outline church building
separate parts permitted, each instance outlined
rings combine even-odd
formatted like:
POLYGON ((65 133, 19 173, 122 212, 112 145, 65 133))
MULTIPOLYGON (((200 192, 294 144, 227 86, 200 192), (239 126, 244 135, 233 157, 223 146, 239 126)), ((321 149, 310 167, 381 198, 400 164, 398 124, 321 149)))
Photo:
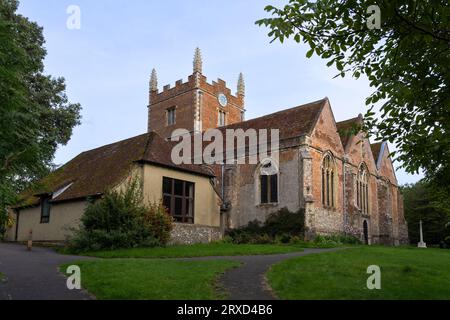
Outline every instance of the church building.
POLYGON ((408 243, 407 227, 403 212, 403 203, 387 143, 383 142, 371 144, 363 132, 350 135, 351 129, 361 126, 364 120, 362 116, 336 123, 330 101, 326 98, 250 120, 245 120, 245 87, 243 75, 239 75, 236 93, 232 91, 222 79, 210 83, 203 74, 201 52, 197 49, 194 56, 193 73, 186 81, 176 81, 175 86, 166 85, 159 91, 156 70, 152 71, 149 88, 148 129, 147 133, 82 153, 39 182, 41 189, 22 193, 22 203, 10 211, 16 222, 7 235, 10 241, 26 241, 31 235, 35 241, 63 241, 77 227, 88 201, 101 197, 105 190, 120 187, 132 176, 138 176, 142 181, 144 196, 149 201, 162 201, 174 219, 175 227, 172 233, 173 243, 207 242, 220 239, 226 230, 243 226, 254 220, 264 221, 269 214, 285 207, 294 212, 305 211, 306 238, 310 239, 319 234, 345 233, 355 235, 367 244, 379 244, 396 245, 408 243), (264 169, 267 163, 175 164, 170 155, 175 143, 170 139, 175 129, 186 129, 192 136, 215 128, 220 130, 279 129, 278 160, 269 164, 276 169, 268 175, 264 169))

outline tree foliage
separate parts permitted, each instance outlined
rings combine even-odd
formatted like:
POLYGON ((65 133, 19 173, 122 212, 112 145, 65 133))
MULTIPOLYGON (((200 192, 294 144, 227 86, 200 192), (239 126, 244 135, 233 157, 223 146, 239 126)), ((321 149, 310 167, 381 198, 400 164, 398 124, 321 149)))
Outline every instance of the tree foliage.
POLYGON ((16 194, 36 179, 48 173, 51 168, 55 152, 58 146, 68 142, 72 134, 72 129, 80 123, 80 105, 69 103, 66 93, 65 79, 61 78, 55 78, 44 74, 44 67, 43 63, 46 53, 42 28, 22 15, 17 14, 18 0, 0 0, 0 225, 6 218, 5 206, 14 203, 16 194))
POLYGON ((339 72, 337 76, 343 77, 348 74, 357 79, 362 75, 366 75, 375 91, 367 99, 368 110, 365 116, 365 129, 377 140, 388 141, 395 144, 398 150, 398 158, 408 173, 414 173, 423 168, 427 177, 444 182, 448 181, 450 174, 450 6, 449 0, 349 0, 345 1, 325 0, 310 1, 306 0, 290 0, 286 6, 279 8, 269 5, 264 9, 273 16, 255 22, 270 28, 269 36, 274 40, 284 41, 287 37, 306 44, 311 48, 305 55, 309 58, 315 54, 328 61, 327 66, 335 66, 339 72), (367 23, 372 17, 373 11, 368 10, 371 5, 377 5, 381 14, 381 29, 369 29, 367 23), (381 103, 380 118, 375 117, 374 106, 381 103))
POLYGON ((419 221, 423 220, 424 241, 430 244, 438 244, 450 235, 450 229, 445 227, 450 221, 450 199, 446 196, 446 192, 440 187, 423 180, 416 183, 403 186, 402 191, 404 199, 404 205, 405 217, 408 223, 409 236, 411 243, 417 243, 419 240, 419 221))
POLYGON ((170 240, 170 233, 173 227, 173 220, 164 207, 161 202, 146 205, 139 179, 135 177, 127 181, 127 183, 121 188, 106 191, 102 198, 91 202, 87 207, 81 219, 81 228, 75 231, 74 236, 68 240, 68 247, 70 251, 75 252, 98 251, 96 250, 110 249, 164 245, 170 240))

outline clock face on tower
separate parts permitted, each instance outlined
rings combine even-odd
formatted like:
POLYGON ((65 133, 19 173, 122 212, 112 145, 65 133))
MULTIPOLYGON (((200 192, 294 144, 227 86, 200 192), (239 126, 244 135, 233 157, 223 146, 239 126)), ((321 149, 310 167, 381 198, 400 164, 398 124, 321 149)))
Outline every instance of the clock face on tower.
POLYGON ((226 96, 224 95, 226 94, 220 93, 218 96, 218 100, 220 105, 223 107, 225 107, 227 105, 228 101, 226 96))

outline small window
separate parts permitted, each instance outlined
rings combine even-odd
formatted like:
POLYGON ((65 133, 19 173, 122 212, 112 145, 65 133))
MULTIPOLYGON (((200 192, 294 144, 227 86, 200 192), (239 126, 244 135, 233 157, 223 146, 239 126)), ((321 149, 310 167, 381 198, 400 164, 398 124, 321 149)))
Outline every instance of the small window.
POLYGON ((245 121, 245 113, 243 110, 241 113, 241 121, 245 121))
POLYGON ((225 126, 226 124, 226 113, 223 111, 219 111, 218 125, 221 126, 225 126))
POLYGON ((41 200, 41 219, 40 223, 44 224, 45 223, 49 223, 50 217, 50 213, 51 205, 49 201, 51 199, 48 197, 42 197, 41 200))
POLYGON ((170 126, 175 124, 176 120, 176 110, 174 107, 167 110, 167 125, 170 126))
POLYGON ((163 204, 168 210, 169 214, 173 217, 176 222, 185 223, 194 223, 194 183, 165 177, 163 179, 163 204))
POLYGON ((262 204, 273 203, 277 203, 278 201, 278 176, 279 175, 276 174, 272 175, 262 175, 260 176, 260 180, 261 186, 260 184, 261 197, 260 199, 262 204))

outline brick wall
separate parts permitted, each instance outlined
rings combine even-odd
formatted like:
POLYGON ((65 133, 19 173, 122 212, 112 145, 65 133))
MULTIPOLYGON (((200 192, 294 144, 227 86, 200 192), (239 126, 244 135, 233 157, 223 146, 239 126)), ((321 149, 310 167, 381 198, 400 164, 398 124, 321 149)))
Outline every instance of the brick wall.
MULTIPOLYGON (((292 145, 281 147, 279 168, 279 202, 275 204, 259 204, 259 191, 258 166, 246 164, 240 165, 226 165, 224 171, 224 198, 232 205, 225 221, 226 226, 233 228, 242 226, 253 220, 264 221, 269 214, 284 207, 294 212, 301 208, 305 209, 305 219, 311 237, 317 233, 330 234, 338 232, 351 233, 363 239, 363 222, 368 222, 370 243, 400 244, 407 241, 407 227, 403 216, 402 199, 398 191, 397 182, 388 150, 385 149, 378 169, 371 150, 370 142, 361 134, 348 139, 345 147, 338 133, 334 116, 329 103, 326 103, 319 115, 314 129, 308 136, 294 137, 292 145), (323 158, 327 152, 333 155, 335 170, 335 205, 331 208, 324 207, 322 203, 322 178, 321 174, 323 158), (369 212, 364 214, 356 205, 356 178, 361 164, 365 165, 369 173, 369 212)), ((174 129, 181 128, 191 131, 198 130, 202 131, 217 127, 219 110, 226 113, 226 125, 241 122, 244 110, 244 96, 234 95, 224 81, 219 79, 210 83, 198 71, 189 77, 187 82, 177 81, 174 87, 165 86, 162 92, 154 91, 150 92, 149 123, 149 130, 155 131, 164 137, 169 137, 174 129), (176 108, 176 123, 172 126, 167 126, 166 110, 170 108, 176 108), (227 97, 228 103, 225 107, 219 106, 218 97, 221 92, 227 97)), ((215 166, 215 171, 221 186, 221 166, 215 166)))
POLYGON ((156 91, 151 91, 148 115, 149 123, 148 130, 157 132, 164 138, 170 137, 172 133, 175 129, 186 129, 189 131, 197 130, 202 131, 212 128, 218 127, 218 122, 219 110, 225 112, 226 116, 226 124, 231 124, 240 122, 244 111, 244 101, 243 97, 233 95, 224 81, 220 79, 216 82, 208 83, 207 78, 197 72, 196 74, 190 75, 187 82, 177 81, 174 87, 167 85, 164 87, 162 92, 156 91), (169 108, 176 108, 176 121, 174 125, 168 126, 166 113, 169 108), (227 97, 228 103, 224 108, 218 103, 218 96, 221 92, 227 97))

